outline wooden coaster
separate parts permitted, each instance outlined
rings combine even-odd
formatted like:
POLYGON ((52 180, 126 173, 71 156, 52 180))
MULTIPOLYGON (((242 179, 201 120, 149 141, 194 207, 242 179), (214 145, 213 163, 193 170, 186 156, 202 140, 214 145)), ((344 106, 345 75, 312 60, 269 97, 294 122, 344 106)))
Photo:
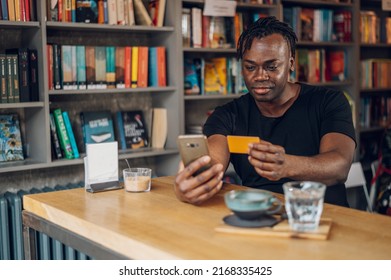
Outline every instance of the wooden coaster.
POLYGON ((267 236, 283 237, 292 238, 312 239, 323 240, 327 240, 328 238, 332 223, 332 220, 328 218, 322 218, 320 221, 319 227, 316 231, 312 232, 295 232, 290 229, 289 225, 288 220, 284 220, 273 227, 253 228, 246 228, 236 227, 224 224, 217 227, 214 229, 218 232, 227 233, 244 234, 244 235, 267 236))

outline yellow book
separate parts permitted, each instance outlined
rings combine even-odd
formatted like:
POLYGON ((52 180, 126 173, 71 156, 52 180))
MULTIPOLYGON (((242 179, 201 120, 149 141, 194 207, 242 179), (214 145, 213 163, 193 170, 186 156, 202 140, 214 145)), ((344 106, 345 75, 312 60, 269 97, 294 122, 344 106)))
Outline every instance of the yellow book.
POLYGON ((132 47, 132 60, 131 58, 132 63, 131 80, 131 87, 133 88, 137 88, 138 70, 138 54, 139 48, 137 47, 132 47))
POLYGON ((204 89, 205 94, 220 94, 224 95, 227 94, 227 82, 226 57, 221 57, 219 58, 205 59, 204 89))

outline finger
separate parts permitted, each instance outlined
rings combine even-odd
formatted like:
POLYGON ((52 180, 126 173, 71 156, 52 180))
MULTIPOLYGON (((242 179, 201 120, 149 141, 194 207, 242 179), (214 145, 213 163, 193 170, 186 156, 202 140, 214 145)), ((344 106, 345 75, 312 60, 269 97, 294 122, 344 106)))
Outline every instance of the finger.
POLYGON ((211 160, 210 156, 203 156, 198 159, 192 162, 185 167, 184 172, 183 172, 185 177, 187 178, 191 176, 196 172, 202 167, 208 164, 211 160))
POLYGON ((198 186, 198 187, 191 190, 185 194, 186 197, 189 202, 196 204, 198 204, 208 199, 217 193, 221 189, 222 185, 222 180, 224 173, 221 171, 209 180, 198 186))

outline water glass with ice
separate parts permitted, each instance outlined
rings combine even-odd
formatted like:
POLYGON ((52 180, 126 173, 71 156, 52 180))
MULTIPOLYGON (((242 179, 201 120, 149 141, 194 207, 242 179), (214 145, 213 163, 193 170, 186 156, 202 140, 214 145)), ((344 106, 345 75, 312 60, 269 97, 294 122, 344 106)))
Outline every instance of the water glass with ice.
POLYGON ((323 210, 324 194, 325 196, 326 185, 318 182, 308 181, 294 181, 283 184, 285 199, 285 207, 288 217, 289 225, 293 231, 304 232, 315 231, 318 229, 320 218, 323 210))

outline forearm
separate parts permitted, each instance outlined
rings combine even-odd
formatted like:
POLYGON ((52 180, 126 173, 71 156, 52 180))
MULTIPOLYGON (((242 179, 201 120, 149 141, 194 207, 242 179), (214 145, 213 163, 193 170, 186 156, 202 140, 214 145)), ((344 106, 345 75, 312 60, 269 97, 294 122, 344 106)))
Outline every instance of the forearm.
POLYGON ((294 180, 306 180, 322 182, 327 185, 332 185, 345 182, 351 165, 351 160, 345 158, 335 151, 323 153, 312 157, 307 157, 286 155, 286 175, 284 176, 294 180))

